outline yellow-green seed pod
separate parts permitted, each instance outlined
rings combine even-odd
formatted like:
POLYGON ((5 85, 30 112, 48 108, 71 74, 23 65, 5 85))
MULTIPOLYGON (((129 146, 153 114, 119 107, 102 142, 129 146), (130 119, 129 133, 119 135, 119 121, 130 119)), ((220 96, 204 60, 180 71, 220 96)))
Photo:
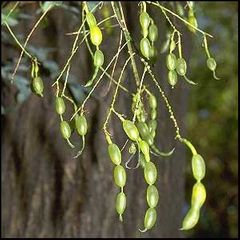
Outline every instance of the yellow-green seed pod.
POLYGON ((151 109, 151 119, 154 120, 155 120, 157 116, 157 112, 156 109, 151 109))
POLYGON ((69 122, 63 121, 61 121, 60 126, 61 133, 64 139, 66 139, 70 138, 71 134, 71 129, 68 123, 69 122))
POLYGON ((126 172, 124 168, 120 165, 117 165, 114 169, 114 180, 116 185, 120 187, 124 187, 126 183, 126 172))
POLYGON ((120 216, 119 217, 120 221, 123 221, 122 216, 122 215, 124 212, 126 208, 126 195, 122 192, 121 192, 117 194, 115 206, 117 212, 120 216))
POLYGON ((172 70, 168 72, 168 83, 173 87, 176 85, 178 80, 176 71, 174 70, 172 70))
POLYGON ((144 169, 146 164, 146 161, 144 155, 141 153, 140 153, 138 161, 139 161, 140 166, 144 169))
POLYGON ((44 88, 42 79, 39 77, 35 77, 32 81, 32 88, 34 92, 35 93, 40 96, 43 97, 43 92, 44 88))
POLYGON ((149 59, 151 55, 151 46, 149 40, 146 38, 142 38, 140 42, 140 50, 143 56, 147 58, 149 61, 149 59))
POLYGON ((98 49, 98 50, 95 51, 94 56, 94 66, 99 67, 101 67, 103 65, 104 61, 104 55, 102 51, 98 49))
POLYGON ((157 177, 157 170, 153 162, 149 161, 151 162, 146 162, 146 164, 144 170, 144 176, 146 181, 149 185, 153 185, 156 181, 157 177))
POLYGON ((192 192, 191 207, 194 208, 200 209, 205 201, 206 199, 206 190, 204 186, 201 182, 198 182, 194 184, 192 192))
POLYGON ((59 97, 56 97, 55 102, 55 108, 56 112, 60 115, 64 113, 66 109, 66 108, 63 98, 59 97))
POLYGON ((155 224, 156 223, 157 215, 155 208, 149 208, 146 212, 144 220, 144 226, 146 230, 148 230, 152 228, 155 224))
POLYGON ((176 44, 174 40, 172 42, 171 40, 170 47, 170 52, 174 51, 176 47, 176 44))
POLYGON ((148 185, 147 192, 147 202, 150 208, 155 208, 157 206, 159 198, 158 190, 157 189, 154 185, 150 185, 149 187, 148 185))
POLYGON ((200 181, 204 178, 206 169, 204 160, 200 154, 195 154, 194 156, 193 154, 192 161, 192 169, 194 178, 198 181, 200 181))
MULTIPOLYGON (((147 12, 142 12, 140 15, 139 19, 140 23, 141 26, 143 30, 148 29, 150 22, 150 18, 147 12)), ((147 35, 144 35, 144 37, 147 37, 147 35)))
POLYGON ((198 27, 197 18, 196 20, 195 16, 189 16, 188 19, 188 21, 192 26, 188 25, 188 29, 192 32, 195 33, 196 31, 196 29, 194 29, 198 27), (191 27, 194 26, 195 28, 191 27))
POLYGON ((178 60, 177 58, 176 66, 176 70, 177 72, 180 76, 184 76, 186 74, 187 66, 186 62, 183 58, 179 58, 178 60))
POLYGON ((185 216, 182 224, 182 228, 179 230, 188 230, 193 228, 197 223, 198 222, 200 213, 198 209, 194 208, 191 208, 188 212, 186 216, 185 216))
POLYGON ((174 70, 176 67, 176 58, 175 54, 171 53, 167 55, 166 60, 166 64, 168 69, 170 70, 174 70))
POLYGON ((139 142, 139 146, 142 153, 143 153, 146 160, 148 162, 150 161, 149 146, 144 140, 140 140, 139 142))
POLYGON ((208 58, 207 61, 207 66, 211 71, 215 71, 217 65, 215 59, 213 58, 208 58))
POLYGON ((139 133, 137 128, 133 122, 129 120, 125 120, 121 123, 123 124, 123 128, 128 137, 133 141, 137 141, 139 137, 139 133))
POLYGON ((86 20, 88 24, 89 28, 96 26, 97 24, 95 16, 90 12, 89 11, 86 15, 86 20))
POLYGON ((151 94, 150 93, 148 100, 148 101, 150 108, 155 109, 157 106, 157 100, 155 96, 151 94))
POLYGON ((75 123, 76 129, 79 135, 82 136, 86 135, 88 127, 87 122, 87 121, 84 115, 80 115, 82 116, 76 116, 75 119, 75 123))
POLYGON ((93 45, 98 46, 101 44, 102 40, 102 33, 99 27, 98 26, 94 26, 90 28, 90 39, 93 45))
POLYGON ((108 147, 108 151, 110 158, 114 164, 119 165, 120 165, 121 161, 121 152, 117 145, 112 143, 113 144, 109 144, 108 147))
POLYGON ((156 25, 155 24, 151 24, 149 28, 149 35, 148 35, 151 42, 155 42, 157 40, 158 36, 158 29, 156 25))

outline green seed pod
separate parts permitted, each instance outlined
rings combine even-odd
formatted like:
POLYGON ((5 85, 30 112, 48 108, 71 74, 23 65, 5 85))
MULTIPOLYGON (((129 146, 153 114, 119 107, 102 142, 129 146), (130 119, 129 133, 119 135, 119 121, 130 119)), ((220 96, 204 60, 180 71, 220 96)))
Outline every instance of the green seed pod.
POLYGON ((135 154, 137 150, 135 144, 133 143, 131 143, 131 146, 129 148, 129 153, 131 154, 135 154))
POLYGON ((143 113, 143 111, 139 114, 138 119, 140 122, 144 122, 145 123, 147 119, 147 115, 145 111, 143 113))
POLYGON ((156 25, 155 24, 151 24, 149 28, 149 36, 148 34, 150 41, 155 42, 157 40, 158 36, 158 29, 156 25))
MULTIPOLYGON (((197 18, 196 20, 195 16, 189 16, 188 18, 188 22, 193 26, 197 28, 198 27, 197 18)), ((191 32, 195 33, 196 31, 196 29, 194 28, 189 25, 188 24, 188 28, 191 32)))
POLYGON ((146 161, 144 155, 141 153, 140 152, 139 158, 139 162, 140 166, 144 169, 146 164, 146 161))
POLYGON ((154 185, 150 185, 149 187, 148 185, 147 192, 147 202, 150 208, 155 208, 157 206, 159 198, 158 190, 157 189, 154 185))
POLYGON ((152 129, 150 132, 151 137, 154 139, 156 134, 156 131, 152 129))
POLYGON ((157 106, 157 100, 155 96, 151 94, 150 93, 148 100, 148 101, 150 108, 155 109, 157 106))
POLYGON ((114 169, 114 178, 115 184, 119 187, 124 187, 126 183, 126 172, 124 168, 120 165, 117 165, 114 169))
POLYGON ((56 112, 60 115, 64 113, 66 109, 66 108, 63 98, 59 97, 56 97, 55 102, 55 108, 56 112))
POLYGON ((150 132, 144 139, 150 147, 151 146, 152 146, 154 142, 154 140, 150 132))
POLYGON ((178 80, 176 71, 174 70, 172 70, 168 72, 168 82, 173 88, 175 86, 178 80))
POLYGON ((123 124, 123 128, 128 137, 133 141, 137 141, 139 137, 139 133, 137 128, 133 122, 129 120, 125 120, 121 123, 123 124))
POLYGON ((142 38, 140 42, 140 50, 143 56, 147 58, 149 61, 149 59, 151 55, 151 46, 149 40, 146 38, 142 38))
POLYGON ((155 224, 156 223, 157 215, 155 208, 149 208, 146 213, 145 215, 144 222, 144 226, 146 230, 148 230, 152 228, 155 224))
POLYGON ((204 178, 205 174, 205 164, 204 160, 201 155, 197 154, 195 155, 193 155, 192 160, 192 169, 194 178, 198 181, 200 181, 204 178))
POLYGON ((137 122, 136 125, 137 127, 141 137, 144 138, 149 134, 149 130, 147 124, 144 122, 137 122))
POLYGON ((182 228, 179 230, 188 230, 194 227, 197 223, 198 222, 200 213, 198 209, 195 208, 191 208, 185 217, 183 221, 182 228))
POLYGON ((146 181, 149 185, 153 185, 156 181, 157 177, 157 170, 153 162, 149 161, 151 162, 146 162, 146 164, 144 170, 144 176, 146 181))
POLYGON ((178 60, 177 58, 177 62, 176 69, 177 73, 181 76, 184 76, 186 74, 187 66, 186 62, 183 58, 179 58, 178 60))
POLYGON ((149 131, 151 132, 156 130, 157 126, 157 121, 155 120, 150 120, 148 124, 149 131))
POLYGON ((85 116, 81 115, 82 116, 76 116, 75 121, 75 123, 76 129, 79 135, 82 136, 86 135, 87 131, 88 128, 87 123, 85 116))
POLYGON ((176 67, 176 58, 175 54, 171 53, 167 55, 166 60, 167 68, 170 70, 174 70, 176 67))
POLYGON ((32 81, 32 86, 33 92, 42 97, 43 97, 43 92, 44 88, 42 79, 39 77, 35 77, 32 81))
POLYGON ((198 183, 195 183, 193 187, 192 194, 191 204, 192 208, 195 208, 200 209, 205 201, 206 199, 206 190, 204 186, 201 182, 196 182, 198 183))
POLYGON ((63 121, 61 121, 60 126, 61 133, 64 139, 66 139, 70 138, 71 134, 71 129, 68 123, 69 122, 63 121))
POLYGON ((217 65, 215 59, 213 58, 208 58, 207 61, 207 66, 211 71, 215 71, 217 65))
POLYGON ((101 67, 103 65, 104 61, 104 55, 101 50, 96 50, 94 56, 94 66, 99 67, 101 67))
POLYGON ((119 165, 120 165, 121 161, 121 152, 117 145, 112 143, 113 144, 109 144, 108 147, 108 151, 110 158, 114 164, 119 165))
POLYGON ((176 44, 174 40, 172 42, 171 40, 170 47, 170 52, 174 51, 176 47, 176 44))
POLYGON ((90 28, 90 39, 93 45, 98 46, 101 44, 102 40, 102 33, 99 27, 98 26, 94 26, 90 28))
MULTIPOLYGON (((120 215, 122 215, 124 212, 126 208, 126 195, 122 192, 121 192, 117 194, 116 201, 115 205, 117 213, 120 215)), ((121 220, 122 220, 121 216, 120 219, 121 220)))
POLYGON ((96 19, 94 15, 90 12, 89 11, 86 15, 86 20, 88 24, 89 28, 91 28, 97 25, 96 19))
POLYGON ((157 112, 156 109, 152 109, 151 112, 151 119, 154 120, 155 120, 157 116, 157 112))
MULTIPOLYGON (((150 18, 147 12, 142 12, 140 15, 139 19, 140 23, 141 26, 143 30, 146 29, 148 29, 150 22, 150 18)), ((144 38, 148 37, 146 36, 148 35, 144 35, 144 38)))
POLYGON ((144 155, 144 156, 146 160, 146 162, 149 162, 150 161, 149 146, 144 140, 140 140, 139 143, 140 150, 141 150, 144 155))

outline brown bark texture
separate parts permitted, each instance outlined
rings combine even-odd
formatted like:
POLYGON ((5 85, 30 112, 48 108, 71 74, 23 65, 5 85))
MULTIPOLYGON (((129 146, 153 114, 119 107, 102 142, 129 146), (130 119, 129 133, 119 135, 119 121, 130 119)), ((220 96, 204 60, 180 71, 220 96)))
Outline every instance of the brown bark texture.
MULTIPOLYGON (((43 78, 45 87, 44 97, 40 98, 32 94, 23 104, 17 106, 14 111, 1 116, 2 132, 1 154, 2 158, 1 169, 2 179, 2 221, 1 225, 2 237, 115 237, 150 237, 154 238, 169 237, 181 237, 183 233, 179 231, 183 217, 184 190, 185 148, 174 140, 175 132, 165 105, 157 89, 147 75, 145 82, 157 96, 158 102, 158 126, 156 140, 159 147, 166 151, 175 146, 176 150, 172 156, 167 158, 151 156, 158 169, 157 187, 160 197, 157 209, 158 216, 156 226, 151 230, 145 233, 140 233, 138 229, 143 227, 144 216, 147 208, 146 195, 147 184, 144 180, 142 168, 127 170, 127 183, 124 191, 127 196, 127 206, 124 216, 124 223, 119 222, 115 209, 115 196, 119 190, 115 185, 113 179, 113 165, 107 154, 107 146, 102 127, 109 106, 111 102, 115 85, 112 85, 111 91, 106 95, 109 79, 105 76, 93 96, 86 105, 89 128, 86 138, 86 146, 82 155, 77 159, 72 158, 77 151, 70 148, 61 136, 59 126, 59 118, 54 109, 54 91, 51 85, 54 81, 45 74, 43 78)), ((70 12, 57 9, 47 15, 48 24, 45 28, 39 27, 31 38, 30 43, 36 46, 49 46, 58 49, 50 56, 62 67, 66 60, 70 51, 74 36, 66 36, 65 33, 76 31, 81 17, 73 19, 70 12)), ((188 85, 181 80, 175 90, 171 90, 167 82, 166 75, 165 56, 161 54, 153 69, 156 77, 168 96, 181 129, 184 136, 184 116, 186 112, 188 85)), ((73 59, 71 72, 82 84, 92 75, 91 58, 84 44, 73 59)), ((140 33, 137 2, 128 2, 123 5, 129 29, 136 42, 140 40, 140 33)), ((104 38, 101 48, 105 55, 106 63, 116 53, 119 39, 119 29, 114 28, 113 35, 104 38)), ((113 140, 122 147, 126 139, 119 120, 113 114, 108 126, 113 136, 113 140)), ((3 106, 16 104, 15 99, 16 89, 14 85, 7 84, 2 80, 2 86, 1 97, 3 106)), ((117 98, 116 109, 131 118, 131 99, 128 94, 121 91, 117 98)), ((158 9, 148 9, 159 28, 159 39, 156 44, 158 49, 164 39, 163 34, 166 28, 166 22, 158 9)), ((123 84, 130 90, 136 90, 130 65, 125 75, 123 84)), ((21 25, 17 32, 27 35, 37 18, 35 17, 25 25, 21 25)), ((20 53, 9 51, 6 45, 2 44, 2 62, 20 53)), ((119 75, 125 60, 128 56, 126 49, 120 56, 115 76, 119 75)), ((129 156, 127 148, 123 151, 122 159, 125 163, 129 156)), ((72 140, 81 146, 81 140, 75 133, 72 140)), ((34 13, 34 6, 26 6, 25 11, 34 13)), ((70 116, 71 105, 67 104, 66 118, 70 116)), ((140 74, 142 71, 141 62, 137 60, 140 74)), ((183 37, 183 41, 190 44, 189 39, 183 37)), ((185 58, 190 54, 184 48, 185 58)), ((136 157, 131 164, 136 164, 136 157)))

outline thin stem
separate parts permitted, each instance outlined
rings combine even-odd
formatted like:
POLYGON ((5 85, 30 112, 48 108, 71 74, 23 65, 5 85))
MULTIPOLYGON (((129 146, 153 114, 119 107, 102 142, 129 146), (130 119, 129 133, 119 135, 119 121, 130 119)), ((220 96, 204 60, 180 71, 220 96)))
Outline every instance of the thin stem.
POLYGON ((163 9, 168 12, 182 21, 186 24, 190 26, 196 30, 197 31, 212 38, 213 38, 213 36, 206 32, 205 32, 198 28, 194 26, 184 19, 178 15, 167 8, 163 7, 161 4, 150 1, 147 1, 148 4, 151 4, 156 6, 162 9, 163 9))
POLYGON ((203 36, 204 40, 204 47, 208 58, 211 58, 210 53, 208 47, 206 36, 206 35, 203 36))
POLYGON ((19 1, 17 1, 13 7, 11 9, 5 18, 4 17, 4 21, 5 23, 12 12, 13 12, 19 3, 19 1))
MULTIPOLYGON (((50 9, 51 7, 52 9, 52 5, 49 5, 49 6, 46 10, 41 16, 35 24, 30 32, 27 37, 23 46, 24 50, 25 49, 28 42, 31 36, 41 21, 48 12, 50 9)), ((12 80, 13 80, 16 73, 19 67, 20 62, 22 58, 24 52, 25 52, 22 48, 22 50, 19 57, 18 61, 15 67, 14 71, 12 75, 12 80)))

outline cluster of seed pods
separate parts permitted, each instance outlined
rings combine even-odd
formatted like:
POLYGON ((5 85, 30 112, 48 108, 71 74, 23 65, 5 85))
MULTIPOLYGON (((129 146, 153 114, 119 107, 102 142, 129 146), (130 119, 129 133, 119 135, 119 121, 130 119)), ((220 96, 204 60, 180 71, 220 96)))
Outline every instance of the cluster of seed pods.
POLYGON ((97 26, 97 22, 95 17, 92 12, 89 12, 89 11, 86 4, 85 8, 86 12, 86 19, 88 26, 90 30, 90 40, 92 44, 96 46, 96 50, 94 54, 93 60, 93 64, 95 68, 92 78, 85 84, 85 87, 90 87, 93 83, 98 73, 100 67, 103 65, 104 61, 104 56, 103 52, 99 49, 99 46, 102 42, 102 34, 101 29, 97 26))
POLYGON ((143 37, 140 42, 140 50, 142 54, 147 60, 151 60, 154 63, 156 60, 158 53, 157 55, 157 50, 154 44, 158 38, 158 29, 154 21, 144 9, 140 14, 140 15, 139 19, 142 30, 142 33, 143 37))

